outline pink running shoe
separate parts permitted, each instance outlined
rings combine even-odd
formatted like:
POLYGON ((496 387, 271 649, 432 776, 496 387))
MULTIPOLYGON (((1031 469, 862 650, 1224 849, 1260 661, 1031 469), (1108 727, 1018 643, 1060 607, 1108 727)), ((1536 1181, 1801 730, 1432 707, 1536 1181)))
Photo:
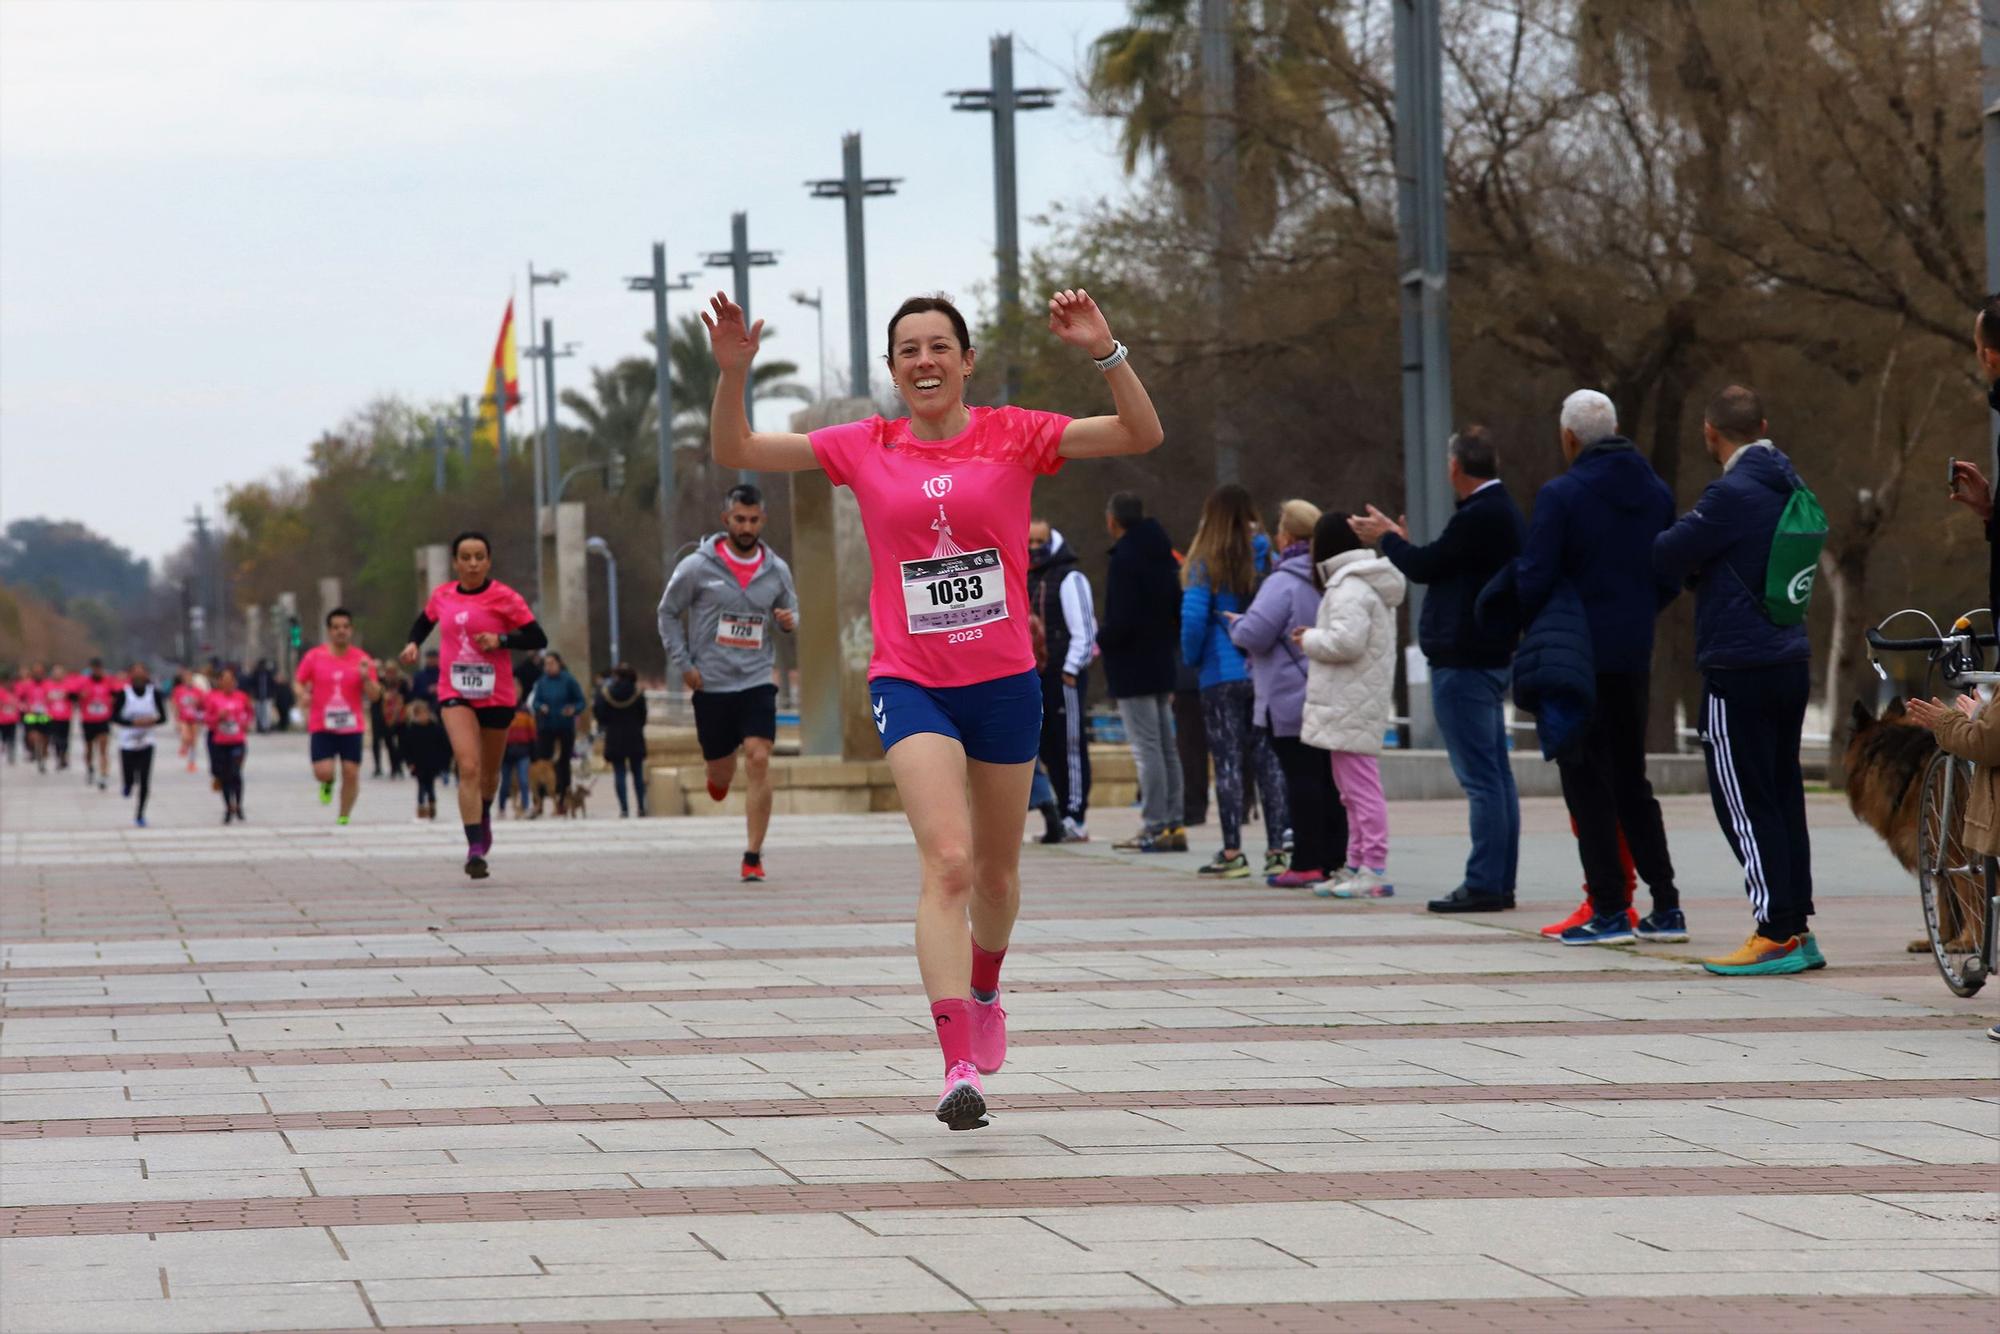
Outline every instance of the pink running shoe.
POLYGON ((953 1131, 960 1131, 984 1128, 988 1125, 986 1104, 978 1071, 969 1062, 959 1061, 952 1066, 946 1077, 944 1089, 936 1110, 936 1118, 953 1131))
POLYGON ((989 1003, 975 1000, 973 1010, 975 1021, 971 1045, 975 1066, 981 1074, 997 1073, 1004 1063, 1007 1047, 1005 1012, 997 1000, 989 1003))

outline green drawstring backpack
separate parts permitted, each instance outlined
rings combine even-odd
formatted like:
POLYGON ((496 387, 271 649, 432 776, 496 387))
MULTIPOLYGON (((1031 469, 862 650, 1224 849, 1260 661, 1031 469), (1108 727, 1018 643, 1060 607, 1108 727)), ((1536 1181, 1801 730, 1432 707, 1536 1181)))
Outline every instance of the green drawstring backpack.
POLYGON ((1823 509, 1810 489, 1802 485, 1795 488, 1779 519, 1773 537, 1766 570, 1763 606, 1766 616, 1777 626, 1793 626, 1805 621, 1821 554, 1828 536, 1828 524, 1823 509))

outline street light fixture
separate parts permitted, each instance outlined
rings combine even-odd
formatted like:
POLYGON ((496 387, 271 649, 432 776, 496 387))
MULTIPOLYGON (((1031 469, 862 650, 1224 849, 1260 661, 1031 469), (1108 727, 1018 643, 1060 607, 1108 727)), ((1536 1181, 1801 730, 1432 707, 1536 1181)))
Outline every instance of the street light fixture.
POLYGON ((618 567, 616 558, 609 545, 602 537, 592 536, 587 538, 586 547, 588 552, 602 557, 607 562, 607 597, 610 659, 614 667, 622 661, 619 622, 618 583, 618 567))
POLYGON ((824 330, 823 287, 810 296, 802 290, 795 290, 789 295, 792 301, 815 311, 818 334, 819 382, 818 398, 822 402, 826 401, 826 367, 824 353, 824 330))

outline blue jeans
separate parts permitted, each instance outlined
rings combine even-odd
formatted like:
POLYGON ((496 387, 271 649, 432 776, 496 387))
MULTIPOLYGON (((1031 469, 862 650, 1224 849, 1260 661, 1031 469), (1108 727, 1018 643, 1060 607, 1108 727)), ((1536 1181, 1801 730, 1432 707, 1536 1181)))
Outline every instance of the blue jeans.
POLYGON ((500 786, 497 797, 497 805, 504 810, 511 797, 517 800, 519 809, 523 811, 528 809, 531 793, 530 773, 531 751, 525 747, 517 749, 510 746, 502 761, 500 786))
POLYGON ((1520 836, 1519 800, 1508 752, 1503 704, 1510 677, 1505 669, 1432 668, 1433 715, 1445 743, 1454 775, 1468 797, 1471 844, 1463 882, 1472 892, 1511 895, 1515 893, 1520 836))

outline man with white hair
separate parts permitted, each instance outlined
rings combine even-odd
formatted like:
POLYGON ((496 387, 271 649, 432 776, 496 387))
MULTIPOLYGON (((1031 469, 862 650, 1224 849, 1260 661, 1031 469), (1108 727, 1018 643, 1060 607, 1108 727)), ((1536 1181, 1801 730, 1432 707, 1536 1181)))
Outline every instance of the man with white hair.
POLYGON ((1523 623, 1531 622, 1562 583, 1572 587, 1583 605, 1594 660, 1595 698, 1588 722, 1575 742, 1557 757, 1565 801, 1577 826, 1579 851, 1594 915, 1559 935, 1566 946, 1644 941, 1684 941, 1688 938, 1659 807, 1646 773, 1645 747, 1655 617, 1678 589, 1653 573, 1653 542, 1674 520, 1674 496, 1630 440, 1619 435, 1616 411, 1608 396, 1593 390, 1577 390, 1563 402, 1559 441, 1569 469, 1540 488, 1522 552, 1513 569, 1523 623), (1619 846, 1621 826, 1634 862, 1653 895, 1654 911, 1635 925, 1629 921, 1619 846))

